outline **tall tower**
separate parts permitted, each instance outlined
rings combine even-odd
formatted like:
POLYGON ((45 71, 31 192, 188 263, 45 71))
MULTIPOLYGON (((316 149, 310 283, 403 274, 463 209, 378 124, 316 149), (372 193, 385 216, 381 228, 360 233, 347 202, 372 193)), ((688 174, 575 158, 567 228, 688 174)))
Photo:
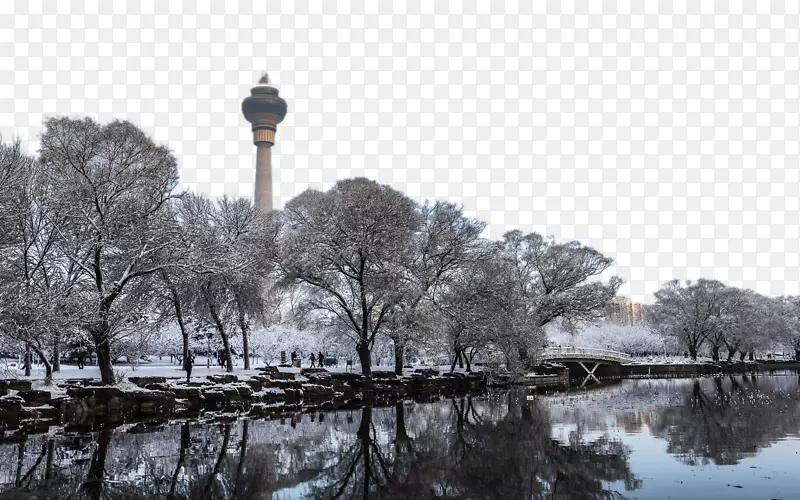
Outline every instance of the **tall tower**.
POLYGON ((251 95, 242 101, 242 111, 246 120, 252 124, 253 141, 257 149, 254 200, 255 205, 265 212, 273 209, 271 149, 275 142, 275 136, 278 124, 283 120, 287 112, 287 104, 285 100, 278 96, 278 90, 270 85, 268 77, 265 73, 257 85, 251 89, 251 95))

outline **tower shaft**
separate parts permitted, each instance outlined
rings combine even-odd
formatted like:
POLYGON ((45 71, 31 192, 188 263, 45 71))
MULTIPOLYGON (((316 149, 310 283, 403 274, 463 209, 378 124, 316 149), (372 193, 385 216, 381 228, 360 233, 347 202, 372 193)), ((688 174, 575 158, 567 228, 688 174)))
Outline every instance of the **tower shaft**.
POLYGON ((273 209, 272 170, 272 163, 271 144, 264 142, 256 143, 257 149, 254 198, 254 202, 257 207, 265 212, 269 211, 273 209))

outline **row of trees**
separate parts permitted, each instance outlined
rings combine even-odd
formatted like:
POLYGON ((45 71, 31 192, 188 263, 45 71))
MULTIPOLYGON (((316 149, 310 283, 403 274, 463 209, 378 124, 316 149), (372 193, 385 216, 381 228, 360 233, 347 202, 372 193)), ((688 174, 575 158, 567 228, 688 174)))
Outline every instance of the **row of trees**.
POLYGON ((465 216, 459 206, 442 202, 420 205, 390 187, 361 178, 340 181, 326 193, 310 189, 291 200, 281 212, 262 213, 246 199, 224 198, 218 201, 177 190, 178 172, 174 156, 128 121, 116 121, 103 125, 89 119, 53 118, 46 121, 38 157, 26 156, 18 143, 0 145, 0 321, 0 335, 41 359, 49 375, 58 369, 62 351, 85 341, 95 349, 103 383, 115 382, 112 361, 124 345, 152 345, 166 325, 179 328, 184 356, 194 335, 214 334, 227 354, 227 370, 233 371, 232 339, 243 348, 245 368, 249 368, 251 331, 278 323, 325 333, 358 354, 364 374, 371 379, 371 355, 377 343, 392 342, 398 372, 410 353, 444 353, 468 368, 478 355, 494 355, 511 368, 522 366, 544 342, 543 327, 557 320, 569 325, 598 319, 622 282, 615 277, 606 283, 594 279, 611 265, 612 260, 577 242, 559 243, 539 235, 512 231, 497 242, 480 238, 485 224, 465 216))
POLYGON ((695 282, 670 281, 655 294, 656 302, 645 311, 649 322, 657 332, 675 341, 687 351, 694 360, 705 348, 716 362, 720 360, 722 352, 730 362, 737 354, 742 361, 750 353, 789 349, 794 351, 795 359, 800 360, 800 297, 792 296, 769 298, 754 292, 724 285, 719 281, 702 279, 695 282))

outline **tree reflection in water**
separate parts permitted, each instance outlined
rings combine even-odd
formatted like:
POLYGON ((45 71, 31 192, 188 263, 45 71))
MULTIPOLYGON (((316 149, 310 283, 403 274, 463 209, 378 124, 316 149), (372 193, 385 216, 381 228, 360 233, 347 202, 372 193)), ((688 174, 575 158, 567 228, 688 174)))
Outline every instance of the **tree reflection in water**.
POLYGON ((643 415, 653 434, 667 441, 669 450, 686 463, 734 464, 782 437, 798 434, 800 406, 797 377, 739 377, 673 383, 633 382, 601 393, 527 400, 524 393, 514 392, 442 400, 427 404, 401 402, 389 407, 369 407, 316 414, 295 414, 279 420, 244 420, 226 419, 164 423, 143 423, 85 433, 53 428, 50 433, 26 436, 8 432, 0 436, 0 497, 9 498, 209 499, 333 498, 388 499, 466 498, 471 499, 614 499, 643 486, 630 467, 628 448, 608 434, 635 415, 643 415), (669 397, 655 397, 660 390, 669 397))
POLYGON ((797 436, 800 429, 800 392, 797 379, 793 377, 774 377, 753 375, 722 377, 695 380, 683 398, 682 404, 662 409, 657 413, 652 426, 653 434, 667 441, 669 453, 677 455, 681 461, 689 465, 703 464, 734 465, 744 458, 756 455, 759 450, 786 436, 797 436))
MULTIPOLYGON (((608 482, 623 481, 627 490, 638 488, 640 484, 628 468, 628 451, 620 442, 612 440, 606 435, 590 442, 577 435, 569 444, 550 439, 551 426, 546 409, 536 402, 524 400, 520 394, 507 394, 507 411, 499 418, 477 408, 471 397, 453 400, 446 418, 430 419, 427 426, 411 438, 406 430, 405 407, 399 403, 395 408, 395 430, 393 443, 387 441, 386 434, 376 430, 370 407, 363 410, 357 439, 344 454, 344 459, 321 472, 320 483, 311 496, 315 498, 421 498, 522 499, 545 498, 576 498, 595 499, 622 498, 621 494, 608 488, 608 482)), ((387 429, 382 421, 376 428, 387 429)))

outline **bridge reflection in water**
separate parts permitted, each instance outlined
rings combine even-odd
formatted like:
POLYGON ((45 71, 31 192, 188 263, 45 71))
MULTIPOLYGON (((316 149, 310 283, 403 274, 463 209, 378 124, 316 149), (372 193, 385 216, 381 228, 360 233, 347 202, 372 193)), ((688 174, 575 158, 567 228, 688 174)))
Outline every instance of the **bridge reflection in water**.
POLYGON ((591 380, 600 383, 596 373, 599 367, 604 366, 618 366, 632 361, 632 357, 625 353, 611 350, 573 347, 569 346, 565 347, 560 346, 547 348, 542 351, 540 358, 543 361, 553 362, 563 364, 570 368, 570 374, 575 373, 574 369, 581 368, 585 374, 585 377, 579 387, 583 387, 591 380))

